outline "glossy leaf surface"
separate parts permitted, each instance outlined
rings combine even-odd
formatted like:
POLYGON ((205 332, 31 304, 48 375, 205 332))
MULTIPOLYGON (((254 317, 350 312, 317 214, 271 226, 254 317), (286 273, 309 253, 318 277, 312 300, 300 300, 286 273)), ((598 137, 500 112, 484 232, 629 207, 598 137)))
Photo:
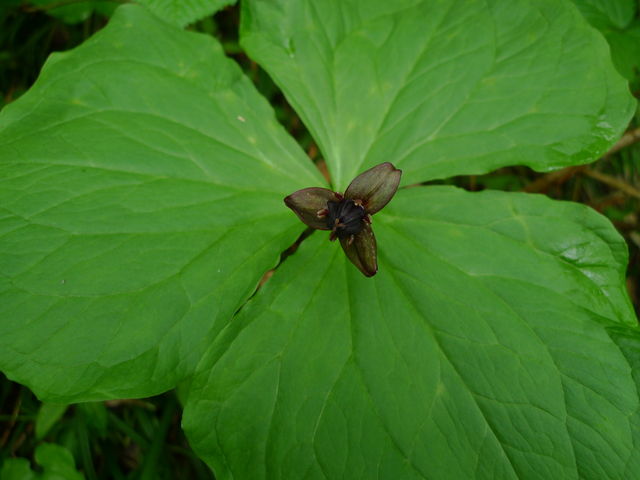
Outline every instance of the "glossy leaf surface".
POLYGON ((640 404, 629 361, 612 340, 604 327, 634 323, 622 282, 626 247, 606 220, 583 206, 551 201, 543 197, 490 192, 473 194, 449 188, 428 187, 401 191, 377 219, 380 270, 374 279, 366 279, 344 259, 338 248, 328 248, 319 234, 314 234, 228 326, 201 365, 185 412, 185 425, 195 448, 223 478, 269 479, 328 478, 370 479, 375 478, 629 478, 640 466, 638 415, 640 404))
POLYGON ((596 160, 624 129, 636 105, 623 82, 611 64, 605 40, 589 26, 571 4, 555 0, 421 1, 417 0, 345 2, 341 0, 249 0, 243 3, 242 46, 274 77, 317 140, 330 167, 334 187, 341 191, 359 171, 388 160, 403 171, 403 184, 462 174, 483 173, 505 165, 524 164, 540 170, 596 160))
POLYGON ((627 28, 634 18, 637 10, 637 2, 634 0, 572 0, 590 23, 596 27, 603 30, 608 29, 623 29, 627 28))
POLYGON ((598 28, 605 37, 610 45, 612 58, 620 73, 630 81, 634 81, 631 87, 634 91, 637 87, 636 75, 640 69, 640 21, 635 18, 638 5, 635 0, 573 0, 584 16, 594 27, 598 28))
POLYGON ((147 6, 150 11, 168 23, 181 27, 194 22, 223 8, 236 2, 236 0, 142 0, 138 0, 140 4, 147 6))
MULTIPOLYGON (((33 89, 1 112, 0 126, 0 368, 44 398, 63 401, 142 396, 166 390, 198 373, 192 384, 183 383, 189 439, 221 479, 338 478, 356 479, 467 478, 640 478, 637 368, 638 328, 624 288, 625 246, 609 222, 586 207, 526 195, 491 193, 472 194, 444 187, 402 189, 374 219, 380 271, 373 279, 364 278, 325 232, 315 232, 281 266, 252 302, 245 303, 262 276, 303 230, 301 223, 281 200, 298 189, 328 186, 275 120, 271 109, 213 39, 171 28, 137 6, 124 6, 106 29, 77 50, 52 57, 33 89)), ((322 147, 337 191, 368 166, 389 161, 404 170, 404 184, 459 173, 483 172, 504 164, 523 163, 542 169, 591 160, 613 145, 635 106, 622 79, 613 71, 605 42, 570 3, 551 0, 424 1, 246 1, 242 36, 251 53, 278 80, 322 147)))
POLYGON ((208 342, 254 289, 263 273, 277 262, 279 255, 301 232, 298 220, 283 207, 282 197, 309 184, 321 185, 324 181, 275 120, 271 109, 212 38, 170 28, 137 6, 120 8, 108 27, 76 50, 51 57, 32 91, 3 110, 0 120, 0 313, 0 367, 12 378, 31 386, 38 395, 59 401, 148 395, 171 388, 193 369, 208 342))

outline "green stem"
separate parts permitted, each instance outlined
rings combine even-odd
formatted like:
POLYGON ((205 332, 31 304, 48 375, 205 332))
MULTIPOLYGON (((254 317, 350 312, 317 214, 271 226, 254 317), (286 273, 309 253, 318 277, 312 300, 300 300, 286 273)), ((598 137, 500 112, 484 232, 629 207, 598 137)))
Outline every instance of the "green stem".
POLYGON ((87 428, 86 419, 84 415, 79 415, 76 422, 76 430, 82 465, 87 480, 98 480, 98 478, 94 467, 87 428))
POLYGON ((165 405, 157 432, 155 435, 149 451, 145 456, 144 463, 140 480, 152 480, 157 478, 156 471, 157 466, 164 447, 165 439, 175 413, 177 402, 174 394, 171 394, 165 405))

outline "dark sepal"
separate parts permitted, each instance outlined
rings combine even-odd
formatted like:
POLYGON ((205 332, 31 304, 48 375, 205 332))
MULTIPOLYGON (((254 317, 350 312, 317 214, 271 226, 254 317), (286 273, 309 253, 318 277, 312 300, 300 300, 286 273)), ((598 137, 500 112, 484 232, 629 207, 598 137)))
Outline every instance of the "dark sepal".
POLYGON ((364 223, 362 230, 357 234, 348 237, 340 238, 340 243, 345 253, 349 259, 365 276, 370 277, 376 274, 377 270, 377 249, 375 237, 371 227, 368 223, 364 223))
POLYGON ((321 230, 332 230, 327 225, 326 213, 322 215, 317 214, 327 209, 327 203, 330 201, 336 202, 340 199, 335 192, 324 188, 316 187, 310 187, 295 192, 288 196, 284 200, 285 204, 294 211, 301 221, 310 227, 321 230))
POLYGON ((399 184, 402 171, 395 168, 390 162, 385 162, 370 169, 357 176, 350 184, 345 192, 344 196, 350 199, 363 201, 361 202, 368 214, 374 214, 380 210, 389 202, 396 192, 399 184))

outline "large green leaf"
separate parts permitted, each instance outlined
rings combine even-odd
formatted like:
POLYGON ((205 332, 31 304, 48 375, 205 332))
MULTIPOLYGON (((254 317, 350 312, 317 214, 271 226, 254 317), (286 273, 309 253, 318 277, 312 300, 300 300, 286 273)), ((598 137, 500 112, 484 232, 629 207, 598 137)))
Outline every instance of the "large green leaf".
POLYGON ((138 0, 138 2, 145 5, 153 12, 161 18, 169 23, 179 26, 184 26, 211 14, 224 7, 236 2, 236 0, 142 0, 138 0))
POLYGON ((572 0, 590 23, 600 29, 609 29, 613 28, 622 29, 626 28, 631 22, 634 19, 637 7, 637 0, 572 0))
POLYGON ((638 87, 638 78, 640 75, 640 21, 636 20, 629 25, 629 27, 623 30, 610 30, 605 33, 606 38, 610 45, 612 58, 620 73, 633 83, 631 84, 634 90, 638 87))
MULTIPOLYGON (((638 389, 633 377, 638 349, 637 326, 624 289, 626 250, 610 224, 589 209, 536 196, 491 193, 471 194, 449 188, 404 189, 373 221, 378 240, 380 273, 366 280, 322 234, 314 233, 250 302, 244 304, 262 274, 303 228, 281 199, 298 188, 323 185, 322 179, 273 119, 273 112, 212 38, 182 32, 148 16, 139 6, 120 9, 107 29, 76 51, 53 57, 35 87, 0 116, 0 368, 38 393, 58 401, 145 395, 165 390, 197 371, 187 395, 185 423, 192 442, 221 478, 253 479, 268 478, 640 478, 638 389)), ((614 142, 632 112, 633 101, 610 64, 606 44, 569 3, 552 0, 421 1, 248 0, 244 7, 243 42, 280 83, 321 144, 339 188, 366 166, 388 160, 405 169, 404 182, 487 170, 505 164, 524 163, 543 169, 593 159, 614 142)))
POLYGON ((300 223, 284 208, 282 197, 294 190, 323 180, 293 141, 276 122, 272 110, 212 38, 171 28, 134 5, 120 8, 108 27, 76 50, 51 57, 33 89, 3 111, 0 120, 0 365, 9 377, 30 386, 38 395, 60 401, 153 394, 170 388, 192 370, 210 340, 252 292, 260 278, 301 231, 300 223))
POLYGON ((637 88, 637 77, 640 72, 640 22, 634 19, 636 15, 637 5, 637 0, 573 0, 588 21, 602 32, 610 45, 612 58, 619 72, 629 80, 634 81, 632 87, 637 88))
POLYGON ((448 187, 424 187, 401 191, 386 210, 375 216, 374 228, 379 240, 380 272, 372 279, 365 279, 321 233, 314 234, 285 264, 220 336, 199 368, 185 411, 185 426, 195 448, 213 467, 219 478, 274 479, 550 478, 637 478, 640 474, 639 398, 629 361, 607 334, 606 326, 630 324, 635 320, 624 291, 625 244, 606 220, 584 206, 555 202, 543 197, 489 192, 472 194, 448 187))
POLYGON ((29 2, 48 14, 59 19, 68 24, 73 24, 82 22, 88 19, 94 11, 109 17, 121 2, 114 0, 94 0, 66 2, 62 2, 59 0, 29 0, 29 2))
POLYGON ((341 189, 364 167, 390 160, 404 170, 403 182, 416 182, 459 174, 482 173, 504 165, 523 164, 542 170, 595 160, 625 128, 635 106, 624 82, 612 67, 606 43, 584 20, 571 3, 555 0, 490 0, 471 2, 464 0, 343 1, 339 0, 248 0, 243 3, 242 46, 273 76, 315 137, 327 159, 336 188, 341 189))
POLYGON ((22 458, 9 458, 5 460, 0 471, 0 479, 5 480, 84 480, 84 476, 76 470, 73 455, 64 447, 59 445, 48 443, 43 443, 36 448, 35 457, 36 462, 41 466, 41 474, 31 470, 29 460, 22 458))

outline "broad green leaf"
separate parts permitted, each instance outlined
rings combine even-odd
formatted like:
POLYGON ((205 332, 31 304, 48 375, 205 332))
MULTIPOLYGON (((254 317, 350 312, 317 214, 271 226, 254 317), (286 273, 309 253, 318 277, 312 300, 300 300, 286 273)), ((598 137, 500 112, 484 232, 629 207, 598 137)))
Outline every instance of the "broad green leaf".
POLYGON ((38 479, 31 470, 29 460, 22 458, 8 458, 3 461, 0 471, 0 479, 5 480, 33 480, 38 479))
POLYGON ((607 220, 585 207, 531 195, 492 192, 470 193, 447 187, 405 189, 373 220, 379 246, 379 274, 366 280, 319 231, 294 254, 218 338, 199 367, 185 411, 184 424, 193 446, 222 479, 500 479, 637 478, 640 474, 640 430, 636 427, 640 404, 630 362, 608 335, 606 327, 631 325, 635 320, 624 290, 625 245, 607 220))
POLYGON ((44 468, 44 473, 39 477, 43 480, 83 480, 84 476, 75 469, 75 463, 72 454, 65 448, 59 445, 44 443, 37 447, 35 455, 36 462, 44 468))
POLYGON ((631 22, 635 16, 637 5, 637 0, 572 0, 590 23, 601 30, 613 28, 622 29, 626 28, 631 22))
POLYGON ((61 20, 65 23, 70 24, 80 23, 88 18, 91 14, 93 10, 93 1, 81 1, 60 5, 60 2, 56 0, 31 0, 30 3, 44 11, 48 14, 61 20))
POLYGON ((559 0, 491 0, 471 2, 464 0, 356 0, 348 2, 337 0, 248 0, 243 2, 241 42, 250 55, 270 73, 311 131, 327 159, 335 187, 342 190, 360 170, 388 160, 403 170, 404 184, 461 174, 482 173, 505 165, 524 164, 542 170, 591 161, 606 151, 627 125, 636 105, 623 81, 612 66, 605 40, 588 25, 573 5, 559 0))
POLYGON ((608 331, 612 339, 617 343, 633 369, 633 374, 636 384, 640 391, 640 330, 622 325, 616 325, 608 328, 608 331))
POLYGON ((41 467, 42 472, 38 473, 31 470, 28 460, 23 458, 14 458, 6 459, 0 471, 0 480, 84 480, 84 476, 76 470, 74 460, 72 455, 65 447, 55 444, 45 443, 38 446, 35 453, 35 460, 41 467))
MULTIPOLYGON (((620 73, 630 81, 636 80, 640 70, 640 22, 634 19, 636 15, 637 4, 636 0, 573 0, 588 21, 602 32, 610 45, 613 62, 620 73)), ((632 90, 636 87, 637 81, 632 84, 632 90)))
POLYGON ((628 28, 621 30, 611 30, 606 32, 605 36, 610 45, 612 58, 619 72, 626 78, 631 81, 635 81, 632 85, 634 89, 638 87, 638 77, 640 74, 640 21, 635 20, 628 28))
POLYGON ((237 1, 235 0, 138 0, 138 2, 145 5, 155 14, 169 23, 179 26, 184 26, 212 14, 226 6, 233 4, 237 1))
POLYGON ((60 404, 45 402, 40 405, 35 423, 35 428, 36 438, 39 440, 43 439, 47 434, 55 423, 62 417, 68 408, 68 404, 60 404))
POLYGON ((293 242, 303 228, 281 202, 284 196, 301 187, 323 184, 322 178, 274 118, 273 111, 213 38, 169 27, 136 5, 121 7, 107 27, 76 50, 51 56, 34 87, 0 114, 0 368, 11 378, 31 387, 39 396, 60 402, 148 395, 166 390, 190 373, 207 345, 256 287, 262 274, 276 263, 281 251, 293 242))
MULTIPOLYGON (((618 325, 608 328, 608 332, 613 341, 617 344, 631 366, 637 394, 640 396, 640 331, 636 328, 632 328, 627 326, 618 325)), ((640 459, 635 457, 629 462, 623 478, 634 478, 640 470, 640 459)), ((640 411, 636 411, 629 419, 630 424, 635 432, 640 431, 640 411)))
POLYGON ((113 0, 95 0, 67 2, 62 2, 59 0, 30 0, 30 3, 40 8, 48 14, 59 19, 68 24, 73 24, 82 22, 89 18, 92 12, 96 11, 105 15, 111 15, 115 8, 123 2, 113 0))

